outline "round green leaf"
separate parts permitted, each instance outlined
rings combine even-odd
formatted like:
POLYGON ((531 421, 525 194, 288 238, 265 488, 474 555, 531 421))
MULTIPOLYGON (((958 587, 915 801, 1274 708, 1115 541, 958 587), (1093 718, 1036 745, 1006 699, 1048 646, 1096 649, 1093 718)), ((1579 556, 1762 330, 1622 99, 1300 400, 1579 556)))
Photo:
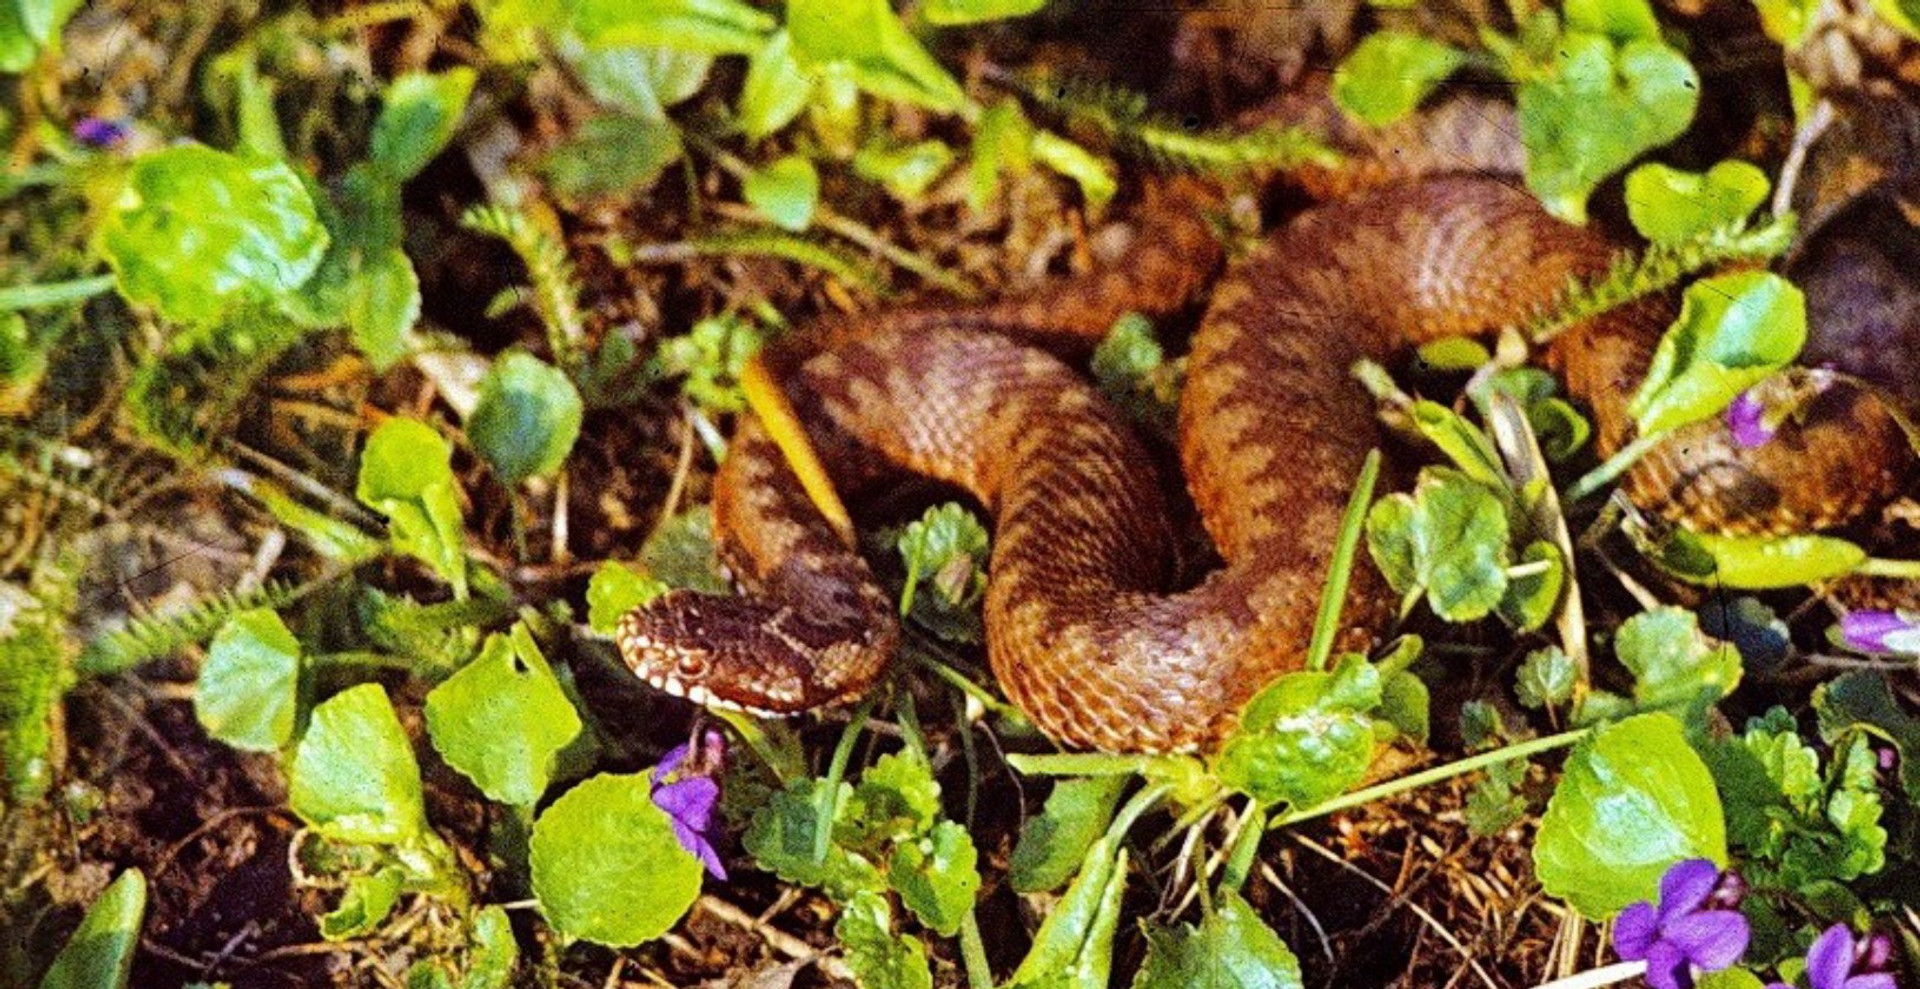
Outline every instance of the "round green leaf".
POLYGON ((419 770, 406 735, 382 686, 368 683, 346 690, 314 708, 308 730, 296 747, 288 771, 288 805, 321 835, 346 842, 393 844, 409 841, 425 831, 424 808, 419 770))
POLYGON ((884 185, 895 198, 908 202, 922 195, 931 184, 943 174, 954 159, 953 151, 940 140, 930 139, 903 146, 890 146, 883 144, 871 144, 856 154, 853 164, 856 174, 884 185))
POLYGON ((669 589, 664 582, 618 562, 609 560, 602 563, 591 576, 586 596, 589 607, 588 625, 597 633, 612 635, 624 613, 651 600, 669 589))
POLYGON ((406 334, 418 319, 421 306, 419 282, 411 261, 400 248, 391 248, 364 259, 352 274, 347 286, 346 317, 353 341, 376 370, 386 370, 406 353, 406 334))
POLYGON ((941 821, 926 835, 904 841, 895 847, 889 866, 888 883, 901 895, 901 902, 929 928, 944 936, 953 937, 973 908, 981 882, 977 867, 977 853, 970 835, 963 826, 953 821, 941 821))
POLYGON ((1588 196, 1600 182, 1647 151, 1674 139, 1689 125, 1698 102, 1699 77, 1684 55, 1656 39, 1637 39, 1618 46, 1604 35, 1570 29, 1560 38, 1553 63, 1530 69, 1518 90, 1517 103, 1522 142, 1527 152, 1525 181, 1550 211, 1570 222, 1584 223, 1588 196))
POLYGON ((1729 160, 1718 163, 1706 173, 1685 172, 1657 163, 1642 164, 1628 174, 1625 185, 1625 200, 1631 222, 1639 233, 1657 243, 1679 243, 1743 219, 1765 200, 1771 186, 1763 170, 1745 161, 1729 160))
POLYGON ((793 232, 804 231, 810 223, 819 194, 819 176, 812 163, 800 155, 788 155, 749 175, 742 184, 745 199, 777 226, 793 232))
POLYGON ((1709 702, 1731 693, 1741 679, 1742 667, 1738 651, 1701 633, 1696 614, 1683 608, 1663 607, 1635 615, 1623 622, 1616 633, 1614 645, 1617 657, 1636 677, 1634 696, 1642 705, 1657 706, 1689 704, 1704 696, 1709 702))
POLYGON ((791 37, 785 30, 774 33, 751 59, 739 99, 738 115, 741 128, 747 137, 756 140, 778 131, 789 123, 804 109, 813 89, 812 79, 801 69, 793 54, 791 37))
POLYGON ((1662 337, 1645 379, 1628 407, 1642 436, 1661 433, 1719 413, 1737 396, 1795 359, 1805 341, 1807 325, 1804 295, 1786 279, 1769 272, 1741 271, 1704 279, 1686 289, 1681 315, 1662 337))
POLYGON ((1197 927, 1183 925, 1172 930, 1148 927, 1148 954, 1133 985, 1134 989, 1299 989, 1304 985, 1297 957, 1237 892, 1226 891, 1197 927))
POLYGON ((906 28, 886 0, 788 0, 787 25, 794 41, 794 51, 802 64, 844 61, 857 87, 886 99, 913 103, 940 112, 957 112, 967 100, 959 85, 906 28))
POLYGON ((373 166, 391 181, 400 182, 415 176, 449 142, 460 120, 477 76, 472 68, 458 67, 441 74, 411 72, 399 76, 386 89, 383 107, 373 127, 369 155, 373 166))
POLYGON ((1465 54, 1450 46, 1418 34, 1382 29, 1366 36, 1336 70, 1333 83, 1333 96, 1337 104, 1350 115, 1375 127, 1388 125, 1410 114, 1434 89, 1464 63, 1465 54))
POLYGON ((509 635, 490 635, 479 656, 427 694, 425 716, 431 740, 448 764, 468 777, 492 800, 513 805, 532 805, 548 787, 557 754, 578 735, 583 724, 525 626, 517 623, 509 635))
POLYGON ((79 926, 63 947, 41 980, 40 989, 124 989, 128 984, 133 959, 138 946, 147 898, 147 883, 140 869, 128 868, 117 877, 88 909, 79 926))
POLYGON ((287 743, 294 731, 298 698, 301 646, 272 609, 259 608, 234 615, 215 636, 198 679, 194 700, 195 716, 211 736, 239 749, 254 751, 275 751, 287 743))
POLYGON ((396 417, 383 422, 369 438, 362 456, 356 489, 357 500, 388 518, 391 542, 397 550, 420 559, 458 588, 464 587, 463 528, 455 482, 450 466, 451 448, 433 428, 418 420, 396 417))
POLYGON ((1370 714, 1382 701, 1380 672, 1361 657, 1352 657, 1329 673, 1305 672, 1283 676, 1257 694, 1243 709, 1241 727, 1222 749, 1214 768, 1223 783, 1264 803, 1306 807, 1340 794, 1363 778, 1377 744, 1376 719, 1370 714))
POLYGON ((1679 721, 1666 713, 1642 714, 1602 728, 1574 750, 1543 818, 1532 855, 1544 889, 1567 900, 1584 915, 1595 920, 1607 918, 1634 901, 1653 899, 1662 873, 1676 861, 1700 856, 1724 864, 1727 860, 1724 814, 1711 774, 1683 736, 1679 721))
POLYGON ((530 476, 550 474, 563 463, 579 434, 584 408, 580 393, 563 372, 528 353, 515 350, 498 358, 483 379, 475 409, 467 424, 469 439, 507 485, 516 484, 530 476))
POLYGON ((285 162, 248 160, 200 145, 182 145, 142 155, 130 168, 119 196, 107 209, 96 234, 96 246, 115 271, 122 295, 134 302, 152 306, 167 319, 183 323, 210 323, 239 301, 269 301, 302 285, 318 268, 329 239, 305 186, 285 162))
POLYGON ((647 776, 602 774, 580 783, 552 804, 536 822, 529 847, 533 890, 546 917, 562 935, 615 947, 635 946, 664 934, 686 912, 700 891, 702 871, 701 862, 677 843, 667 814, 652 803, 647 776))

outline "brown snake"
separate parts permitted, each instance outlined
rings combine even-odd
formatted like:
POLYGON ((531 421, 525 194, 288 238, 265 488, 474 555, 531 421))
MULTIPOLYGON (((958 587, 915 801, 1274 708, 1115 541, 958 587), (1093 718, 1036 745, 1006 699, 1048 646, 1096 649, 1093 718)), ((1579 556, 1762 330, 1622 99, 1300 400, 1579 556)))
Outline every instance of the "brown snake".
MULTIPOLYGON (((990 662, 1005 692, 1046 734, 1067 745, 1118 751, 1192 751, 1218 742, 1255 690, 1301 665, 1342 508, 1366 452, 1378 444, 1373 402, 1347 371, 1357 357, 1383 358, 1420 341, 1511 326, 1552 301, 1571 279, 1604 271, 1614 247, 1597 232, 1556 222, 1517 186, 1481 176, 1440 176, 1305 211, 1273 234, 1220 281, 1193 341, 1178 423, 1187 484, 1225 564, 1194 588, 1168 593, 1172 537, 1151 460, 1121 417, 1064 362, 989 329, 1046 339, 1099 337, 1125 309, 1167 310, 1194 296, 1220 251, 1191 205, 1174 204, 1119 269, 1017 301, 976 308, 909 310, 830 325, 813 337, 816 350, 783 376, 799 412, 838 482, 853 483, 877 460, 962 486, 992 512, 994 541, 985 611, 990 662)), ((626 616, 617 636, 626 662, 651 684, 705 703, 784 714, 857 697, 883 672, 901 637, 892 600, 808 501, 774 446, 751 419, 743 424, 716 481, 714 506, 725 559, 747 596, 723 599, 675 591, 626 616)), ((1643 460, 1624 482, 1634 501, 1711 528, 1747 532, 1835 525, 1894 495, 1914 474, 1914 454, 1886 404, 1845 379, 1819 394, 1765 446, 1742 450, 1717 418, 1690 428, 1643 460)), ((1659 299, 1620 308, 1560 337, 1547 357, 1592 409, 1603 454, 1632 438, 1625 406, 1673 309, 1659 299)), ((1377 576, 1360 566, 1344 618, 1355 630, 1379 629, 1390 609, 1377 576)))

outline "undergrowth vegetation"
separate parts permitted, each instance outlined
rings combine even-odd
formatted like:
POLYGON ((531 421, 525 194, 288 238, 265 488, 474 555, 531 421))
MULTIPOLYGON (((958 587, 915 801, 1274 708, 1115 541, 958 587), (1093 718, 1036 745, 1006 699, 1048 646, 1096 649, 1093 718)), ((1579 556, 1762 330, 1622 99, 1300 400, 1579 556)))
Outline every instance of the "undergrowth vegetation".
MULTIPOLYGON (((628 684, 607 637, 623 612, 673 587, 726 591, 701 496, 754 353, 819 311, 877 305, 893 294, 999 292, 1016 260, 928 230, 1037 210, 1079 235, 1156 173, 1184 172, 1243 190, 1305 169, 1337 172, 1351 151, 1306 124, 1203 128, 1023 37, 1083 20, 1031 0, 785 0, 482 0, 166 14, 52 0, 0 0, 7 252, 0 298, 0 491, 0 796, 8 816, 0 981, 64 989, 160 978, 140 935, 170 854, 95 853, 80 839, 116 799, 96 734, 69 714, 171 701, 269 788, 305 938, 341 960, 332 979, 428 989, 613 984, 659 971, 700 909, 763 933, 779 954, 864 986, 1290 986, 1355 976, 1301 941, 1320 902, 1275 871, 1285 837, 1447 784, 1473 837, 1525 846, 1560 945, 1503 968, 1501 935, 1458 932, 1450 958, 1487 986, 1563 977, 1566 984, 1884 986, 1915 964, 1920 718, 1907 711, 1920 615, 1891 608, 1830 608, 1822 592, 1841 578, 1920 579, 1920 563, 1853 536, 1700 534, 1639 514, 1613 484, 1662 441, 1716 418, 1758 447, 1810 397, 1793 365, 1810 330, 1802 290, 1768 268, 1797 233, 1767 170, 1717 151, 1698 171, 1645 160, 1701 123, 1697 39, 1646 0, 1515 1, 1476 20, 1375 0, 1329 86, 1348 123, 1392 127, 1456 81, 1511 93, 1527 191, 1568 222, 1620 211, 1642 240, 1607 273, 1493 340, 1427 345, 1410 370, 1355 366, 1393 432, 1429 457, 1405 491, 1380 491, 1378 454, 1355 483, 1303 670, 1263 688, 1217 753, 1161 756, 1056 753, 997 692, 979 650, 990 532, 967 505, 921 500, 861 536, 910 621, 905 654, 889 687, 819 719, 783 722, 688 706, 628 684), (1630 405, 1635 440, 1597 458, 1590 422, 1527 357, 1580 319, 1672 289, 1680 307, 1630 405), (1336 648, 1350 573, 1370 565, 1401 599, 1399 632, 1371 655, 1336 648), (153 103, 78 83, 72 60, 108 50, 117 18, 138 21, 153 103), (811 945, 767 920, 802 900, 820 907, 811 945), (1471 660, 1493 670, 1462 697, 1450 671, 1471 660)), ((1148 320, 1123 318, 1092 359, 1099 385, 1150 434, 1171 435, 1183 367, 1148 320)), ((1806 42, 1818 3, 1752 0, 1774 59, 1806 42)), ((1813 83, 1781 71, 1787 129, 1813 111, 1813 83)), ((1031 248, 1031 271, 1082 264, 1067 236, 1031 248)), ((754 941, 698 971, 740 978, 765 951, 754 941)), ((221 951, 188 957, 204 979, 249 980, 221 951)), ((1911 2, 1879 0, 1878 18, 1917 38, 1911 2)))

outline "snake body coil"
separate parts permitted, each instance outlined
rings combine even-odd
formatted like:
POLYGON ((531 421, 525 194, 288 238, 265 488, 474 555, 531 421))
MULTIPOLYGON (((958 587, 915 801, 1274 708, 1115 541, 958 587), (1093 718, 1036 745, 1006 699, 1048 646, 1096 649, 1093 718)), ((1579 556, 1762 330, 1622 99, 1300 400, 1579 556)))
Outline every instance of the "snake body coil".
MULTIPOLYGON (((1372 401, 1347 368, 1438 336, 1474 334, 1519 322, 1579 278, 1604 271, 1613 249, 1600 234, 1554 221, 1523 191, 1489 178, 1458 176, 1423 180, 1307 211, 1272 235, 1219 284, 1193 341, 1179 417, 1185 479, 1225 565, 1193 588, 1169 594, 1171 536, 1152 462, 1117 412, 1059 359, 983 328, 1047 337, 1100 335, 1125 308, 1164 309, 1189 295, 1218 252, 1191 207, 1154 232, 1121 269, 1020 302, 982 308, 907 312, 830 328, 823 349, 790 371, 787 389, 836 478, 850 483, 880 461, 965 487, 993 513, 994 541, 985 610, 990 662, 1009 698, 1049 735, 1068 745, 1124 752, 1204 749, 1230 730, 1244 701, 1275 676, 1300 668, 1342 508, 1366 452, 1378 443, 1372 401)), ((701 701, 781 714, 850 698, 874 682, 899 643, 898 615, 864 563, 814 510, 771 442, 751 421, 742 428, 716 482, 715 507, 725 560, 748 595, 721 599, 674 592, 627 616, 618 635, 625 660, 650 683, 701 701)), ((1888 495, 1912 475, 1912 457, 1890 413, 1869 391, 1830 387, 1762 449, 1742 450, 1717 421, 1694 426, 1643 462, 1626 480, 1635 500, 1736 532, 1835 522, 1888 495)), ((1660 300, 1627 305, 1561 337, 1549 357, 1594 412, 1603 451, 1632 439, 1625 407, 1672 308, 1660 300)), ((1377 575, 1361 566, 1345 614, 1355 629, 1379 628, 1391 609, 1377 575)))

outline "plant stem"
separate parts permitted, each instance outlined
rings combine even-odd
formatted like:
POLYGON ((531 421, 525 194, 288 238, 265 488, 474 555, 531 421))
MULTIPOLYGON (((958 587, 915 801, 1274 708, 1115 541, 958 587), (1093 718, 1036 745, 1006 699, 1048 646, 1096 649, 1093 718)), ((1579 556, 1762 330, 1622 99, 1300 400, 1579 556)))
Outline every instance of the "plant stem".
POLYGON ((1883 558, 1868 558, 1851 572, 1856 575, 1908 579, 1920 579, 1920 560, 1887 559, 1883 558))
POLYGON ((962 959, 967 978, 969 989, 992 989, 994 983, 978 925, 976 910, 970 910, 963 919, 959 934, 962 959))
POLYGON ((1343 514, 1340 530, 1324 586, 1304 668, 1310 671, 1324 671, 1332 650, 1366 515, 1379 474, 1381 459, 1379 449, 1370 450, 1343 514))
POLYGON ((1582 728, 1510 745, 1348 793, 1302 810, 1276 815, 1267 826, 1273 828, 1297 823, 1358 806, 1493 765, 1573 745, 1592 732, 1593 728, 1582 728))
POLYGON ((1570 503, 1580 501, 1594 494, 1629 469, 1632 465, 1666 438, 1667 431, 1638 437, 1580 479, 1566 491, 1565 500, 1570 503))
POLYGON ((84 300, 112 288, 114 278, 110 274, 58 282, 0 288, 0 312, 52 306, 84 300))

